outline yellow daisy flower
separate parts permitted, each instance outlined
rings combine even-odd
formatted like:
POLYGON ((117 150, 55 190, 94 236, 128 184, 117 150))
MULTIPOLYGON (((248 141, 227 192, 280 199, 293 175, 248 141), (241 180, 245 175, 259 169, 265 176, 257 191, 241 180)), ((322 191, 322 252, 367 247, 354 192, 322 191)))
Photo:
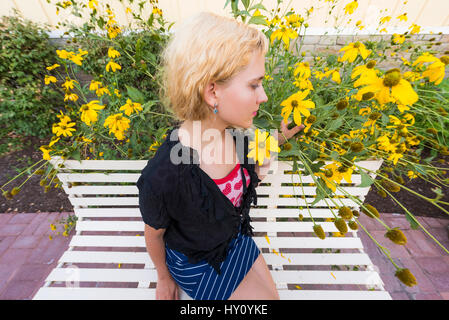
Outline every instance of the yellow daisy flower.
POLYGON ((124 111, 127 116, 130 116, 133 112, 138 113, 138 112, 143 110, 140 103, 133 102, 129 99, 127 99, 126 104, 120 107, 119 111, 124 111))
POLYGON ((121 66, 113 61, 111 59, 106 66, 106 71, 109 72, 111 68, 113 73, 114 72, 117 70, 121 70, 121 66))
POLYGON ((297 126, 302 124, 301 114, 306 117, 310 117, 310 113, 309 109, 315 108, 315 103, 310 100, 303 100, 309 94, 310 90, 308 89, 304 91, 299 91, 283 101, 280 105, 284 107, 281 111, 281 114, 284 119, 285 124, 288 124, 288 119, 293 110, 293 119, 297 126))
POLYGON ((293 30, 282 24, 279 29, 275 30, 272 34, 270 38, 271 42, 272 45, 275 39, 280 39, 285 43, 285 47, 288 48, 290 39, 294 39, 298 37, 298 36, 297 32, 293 30))
POLYGON ((250 150, 247 156, 248 158, 252 158, 259 163, 260 166, 262 166, 265 158, 269 159, 271 155, 270 151, 276 152, 280 152, 280 148, 278 146, 278 141, 272 136, 267 137, 269 132, 265 131, 262 132, 258 129, 256 129, 255 132, 254 140, 249 142, 248 148, 250 150))
POLYGON ((418 101, 418 96, 408 81, 403 79, 399 69, 395 68, 387 71, 383 78, 376 77, 372 77, 369 84, 358 91, 357 96, 360 97, 364 94, 370 92, 374 93, 376 98, 380 104, 385 104, 389 102, 397 102, 403 105, 411 105, 418 101))
POLYGON ((342 58, 342 62, 348 60, 348 62, 352 63, 357 57, 360 54, 364 60, 370 55, 371 51, 371 50, 366 49, 365 45, 358 41, 354 43, 351 43, 348 45, 339 50, 339 52, 345 51, 343 52, 345 52, 342 58))
POLYGON ((79 111, 82 113, 81 116, 81 120, 85 123, 90 126, 92 122, 93 123, 96 122, 98 118, 98 115, 97 110, 105 109, 103 108, 106 106, 100 105, 98 100, 93 100, 88 103, 83 105, 82 105, 79 111))
POLYGON ((345 6, 345 14, 353 14, 356 9, 357 9, 358 5, 357 0, 354 1, 349 3, 345 6))

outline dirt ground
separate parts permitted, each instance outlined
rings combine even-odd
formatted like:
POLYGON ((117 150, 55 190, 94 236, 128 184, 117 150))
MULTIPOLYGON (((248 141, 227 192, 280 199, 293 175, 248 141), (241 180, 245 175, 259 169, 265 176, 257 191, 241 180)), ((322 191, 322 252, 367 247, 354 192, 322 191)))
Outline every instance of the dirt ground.
MULTIPOLYGON (((55 212, 72 212, 73 208, 68 199, 63 189, 57 188, 51 188, 46 194, 43 187, 38 184, 42 176, 34 176, 23 186, 23 190, 16 195, 11 201, 2 196, 0 198, 0 213, 10 213, 14 212, 21 213, 55 212)), ((29 138, 24 141, 27 146, 23 150, 9 153, 0 157, 0 186, 5 183, 21 171, 42 158, 42 153, 39 149, 40 146, 49 143, 45 139, 33 138, 29 138)), ((417 216, 424 216, 449 219, 448 215, 427 201, 417 197, 401 188, 401 191, 393 194, 410 212, 417 216)), ((373 187, 366 197, 365 202, 369 203, 377 208, 379 212, 388 213, 405 213, 403 209, 390 198, 382 198, 373 187)), ((435 198, 436 194, 431 190, 434 186, 421 179, 417 178, 406 182, 405 186, 430 198, 435 198)), ((6 186, 6 189, 10 190, 25 180, 27 175, 26 174, 6 186)), ((449 202, 449 188, 442 189, 443 195, 442 201, 449 202)), ((449 157, 445 157, 446 163, 437 165, 449 168, 449 157)), ((449 211, 449 206, 442 206, 447 210, 449 211)))

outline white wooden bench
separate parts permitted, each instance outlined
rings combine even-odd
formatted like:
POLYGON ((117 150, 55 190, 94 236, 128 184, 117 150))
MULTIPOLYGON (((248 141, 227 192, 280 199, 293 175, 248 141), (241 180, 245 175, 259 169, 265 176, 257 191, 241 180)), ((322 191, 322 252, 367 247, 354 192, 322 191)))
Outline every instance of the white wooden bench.
MULTIPOLYGON (((70 199, 77 217, 76 233, 72 238, 68 249, 59 260, 58 264, 49 274, 43 287, 39 289, 33 299, 154 299, 157 276, 152 262, 145 248, 144 227, 138 206, 138 190, 135 184, 147 161, 77 161, 71 160, 66 162, 57 175, 70 199), (83 185, 70 185, 74 183, 83 183, 83 185)), ((280 162, 276 174, 269 174, 258 187, 258 205, 250 210, 256 235, 254 239, 261 250, 277 285, 281 299, 391 299, 369 257, 364 251, 362 243, 356 232, 349 231, 345 237, 330 237, 330 232, 338 232, 332 222, 319 222, 326 233, 326 239, 322 240, 312 234, 312 224, 302 198, 284 197, 279 195, 302 195, 301 187, 290 185, 300 182, 297 174, 291 175, 292 162, 280 162), (298 205, 303 207, 303 221, 298 220, 298 205), (296 208, 282 208, 282 206, 296 206, 296 208)), ((354 184, 345 187, 348 192, 362 200, 370 188, 359 188, 354 185, 360 183, 361 175, 353 175, 354 184)), ((315 219, 333 217, 326 204, 320 200, 311 211, 315 219)), ((308 203, 316 192, 311 176, 303 176, 303 185, 308 203)), ((366 161, 361 166, 374 170, 378 169, 379 163, 366 161)), ((339 199, 347 205, 358 207, 347 197, 339 199)), ((56 166, 63 161, 55 157, 51 161, 56 166)), ((183 291, 180 298, 191 299, 183 291)))

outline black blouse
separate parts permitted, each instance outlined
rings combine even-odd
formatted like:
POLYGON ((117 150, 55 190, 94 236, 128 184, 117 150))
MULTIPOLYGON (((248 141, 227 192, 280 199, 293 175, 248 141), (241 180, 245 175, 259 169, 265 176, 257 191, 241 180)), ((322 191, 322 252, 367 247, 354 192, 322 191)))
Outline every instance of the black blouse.
POLYGON ((181 144, 178 137, 179 126, 167 131, 167 137, 159 147, 154 157, 148 161, 137 182, 137 186, 139 190, 139 206, 144 223, 156 229, 165 228, 164 240, 169 248, 180 252, 187 256, 190 263, 197 263, 204 259, 220 274, 220 263, 225 260, 229 243, 238 235, 240 223, 242 224, 241 233, 249 236, 253 235, 249 212, 252 201, 257 206, 257 195, 255 189, 260 181, 255 170, 255 164, 253 160, 247 158, 249 137, 247 133, 239 130, 230 131, 235 141, 240 138, 242 143, 236 143, 236 150, 241 166, 243 182, 243 199, 241 205, 237 207, 226 197, 212 179, 199 166, 199 156, 196 150, 181 144), (250 183, 247 188, 243 168, 247 170, 250 176, 250 183))

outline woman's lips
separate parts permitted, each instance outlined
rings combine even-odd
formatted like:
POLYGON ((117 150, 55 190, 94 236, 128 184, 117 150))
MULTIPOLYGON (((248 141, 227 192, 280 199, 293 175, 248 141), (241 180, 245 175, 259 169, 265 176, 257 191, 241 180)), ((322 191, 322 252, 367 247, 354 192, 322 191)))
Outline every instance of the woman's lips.
POLYGON ((257 111, 255 111, 255 113, 254 111, 252 115, 255 116, 257 115, 257 111))

